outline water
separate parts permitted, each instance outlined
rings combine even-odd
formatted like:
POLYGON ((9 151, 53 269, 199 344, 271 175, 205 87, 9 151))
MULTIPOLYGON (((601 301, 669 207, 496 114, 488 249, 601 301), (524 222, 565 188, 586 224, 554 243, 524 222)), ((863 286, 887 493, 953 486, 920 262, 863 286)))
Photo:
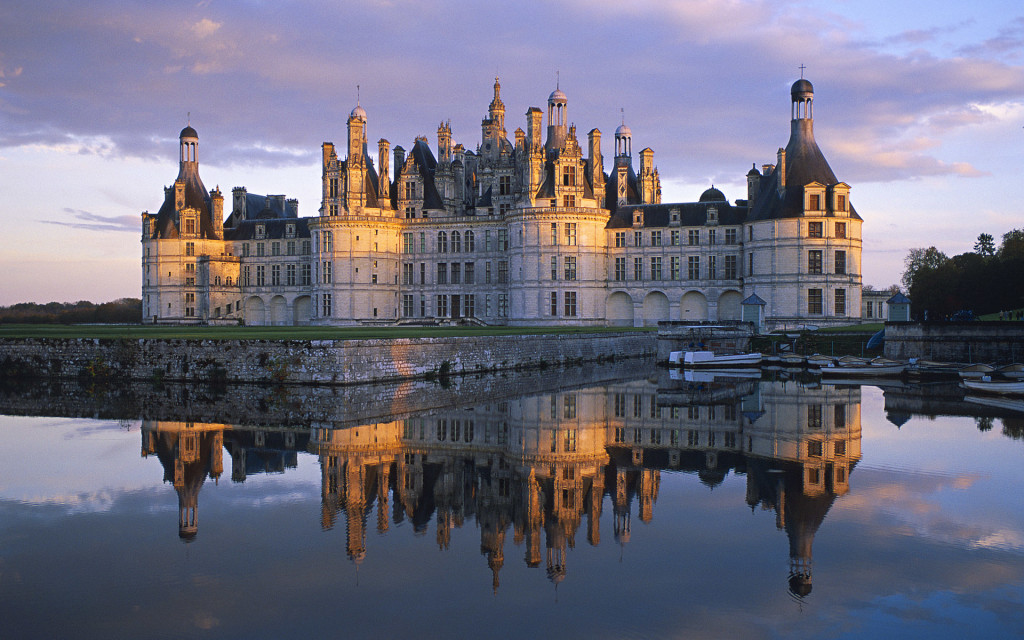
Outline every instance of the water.
POLYGON ((589 370, 557 371, 345 390, 149 388, 105 390, 32 386, 0 394, 0 461, 0 637, 288 637, 308 635, 367 637, 699 637, 1012 637, 1024 634, 1024 427, 1024 411, 966 403, 955 386, 823 386, 811 380, 736 380, 696 383, 670 379, 667 371, 627 364, 589 370))

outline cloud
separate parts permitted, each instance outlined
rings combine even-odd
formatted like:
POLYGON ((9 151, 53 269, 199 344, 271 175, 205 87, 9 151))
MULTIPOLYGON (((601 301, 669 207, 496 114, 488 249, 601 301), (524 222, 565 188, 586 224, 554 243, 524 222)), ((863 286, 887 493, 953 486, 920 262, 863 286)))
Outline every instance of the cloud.
POLYGON ((206 38, 216 33, 222 25, 222 23, 216 22, 204 17, 202 20, 192 25, 191 30, 194 35, 199 38, 206 38))
POLYGON ((40 220, 42 223, 92 231, 114 231, 123 232, 128 231, 137 233, 141 227, 140 219, 136 216, 121 216, 105 217, 87 211, 68 208, 64 208, 63 212, 70 215, 74 220, 40 220))

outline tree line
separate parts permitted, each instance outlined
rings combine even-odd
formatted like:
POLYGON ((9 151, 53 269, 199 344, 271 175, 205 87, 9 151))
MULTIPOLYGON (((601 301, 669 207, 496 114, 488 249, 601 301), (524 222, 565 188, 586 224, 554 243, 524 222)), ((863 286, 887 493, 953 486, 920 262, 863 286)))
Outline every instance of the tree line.
POLYGON ((1014 229, 1004 234, 998 248, 993 236, 984 232, 979 235, 972 251, 949 257, 934 246, 911 249, 906 257, 902 283, 912 303, 912 314, 916 320, 937 320, 972 314, 981 315, 1024 308, 1024 229, 1014 229))
POLYGON ((51 302, 47 303, 20 303, 0 308, 0 323, 56 324, 76 324, 93 323, 116 324, 136 324, 141 321, 142 303, 140 298, 123 298, 109 302, 97 304, 89 301, 80 301, 72 303, 51 302))

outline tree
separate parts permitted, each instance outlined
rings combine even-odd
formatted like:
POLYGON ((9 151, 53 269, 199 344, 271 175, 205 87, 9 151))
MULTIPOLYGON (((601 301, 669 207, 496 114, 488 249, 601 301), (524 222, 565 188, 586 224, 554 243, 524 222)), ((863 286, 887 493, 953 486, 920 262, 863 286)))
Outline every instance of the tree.
POLYGON ((1016 260, 1020 260, 1024 259, 1024 230, 1019 229, 1015 229, 1002 235, 1002 243, 998 251, 999 258, 1004 261, 1016 260))
POLYGON ((974 247, 974 252, 983 257, 991 257, 995 255, 995 250, 994 239, 991 234, 983 233, 979 235, 974 247))
POLYGON ((924 270, 933 271, 944 265, 949 259, 946 255, 933 246, 926 249, 922 248, 915 248, 910 250, 904 260, 905 268, 902 278, 902 282, 905 290, 911 290, 916 276, 924 270))

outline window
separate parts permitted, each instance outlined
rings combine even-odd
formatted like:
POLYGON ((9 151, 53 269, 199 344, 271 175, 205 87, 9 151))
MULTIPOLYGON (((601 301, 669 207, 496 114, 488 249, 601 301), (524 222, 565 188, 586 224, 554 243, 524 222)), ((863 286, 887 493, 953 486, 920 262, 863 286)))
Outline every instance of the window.
POLYGON ((835 274, 846 274, 846 251, 835 251, 835 274))
POLYGON ((822 289, 808 289, 808 314, 821 315, 823 312, 823 300, 822 289))
POLYGON ((625 247, 626 243, 625 232, 615 232, 615 247, 625 247))
POLYGON ((836 207, 837 211, 844 212, 847 210, 847 206, 846 195, 838 194, 836 197, 836 207))
POLYGON ((324 293, 321 298, 322 302, 322 311, 321 315, 324 317, 330 317, 332 314, 332 294, 324 293))
POLYGON ((415 198, 416 189, 416 185, 415 181, 406 181, 405 184, 405 199, 410 200, 415 198))
POLYGON ((708 230, 708 245, 716 245, 716 240, 717 235, 715 229, 708 230))
POLYGON ((288 256, 296 256, 296 242, 293 240, 291 240, 286 243, 286 252, 288 256))
POLYGON ((662 257, 658 256, 659 257, 651 257, 651 279, 656 280, 663 280, 662 265, 662 257))
POLYGON ((511 176, 499 176, 499 195, 509 195, 512 193, 511 184, 511 176))
POLYGON ((643 280, 643 257, 634 257, 634 267, 633 280, 643 280))
POLYGON ((688 230, 688 244, 691 246, 696 246, 700 244, 700 231, 696 229, 688 230))
POLYGON ((403 235, 403 253, 409 254, 413 253, 414 247, 413 233, 409 232, 405 232, 403 235))
POLYGON ((558 312, 558 305, 557 292, 549 292, 549 315, 553 316, 557 316, 558 312))
POLYGON ((503 284, 508 283, 508 261, 499 261, 497 267, 497 280, 499 284, 503 284))
POLYGON ((509 247, 508 233, 508 229, 497 229, 497 251, 507 251, 509 247))
POLYGON ((185 234, 196 234, 195 225, 195 219, 191 218, 185 219, 185 234))
POLYGON ((810 194, 808 198, 808 210, 816 211, 821 209, 821 194, 810 194))
POLYGON ((275 241, 271 243, 271 256, 277 256, 281 255, 280 252, 280 241, 275 241))
POLYGON ((436 284, 447 284, 448 281, 447 276, 447 263, 437 263, 437 271, 436 284))
POLYGON ((834 443, 834 452, 836 456, 846 456, 846 441, 842 440, 839 440, 834 443))
MULTIPOLYGON (((323 252, 330 252, 333 247, 333 233, 329 231, 325 231, 320 235, 322 236, 323 252)), ((358 241, 358 236, 356 238, 358 241)))
POLYGON ((277 264, 271 266, 271 286, 279 286, 281 283, 281 266, 277 264))
POLYGON ((836 289, 834 296, 834 301, 835 315, 840 316, 846 315, 846 289, 836 289))
POLYGON ((322 272, 321 272, 323 284, 330 284, 332 281, 332 269, 333 265, 330 261, 326 261, 322 263, 322 272))
POLYGON ((717 256, 713 255, 708 257, 708 269, 707 278, 712 279, 716 278, 717 268, 717 256))
POLYGON ((461 252, 461 235, 459 231, 451 231, 451 247, 452 253, 457 253, 461 252))
POLYGON ((577 244, 577 223, 565 223, 565 230, 566 244, 572 246, 577 244))
POLYGON ((847 239, 847 226, 845 222, 835 222, 835 237, 839 239, 847 239))
POLYGON ((562 179, 562 186, 576 186, 576 167, 571 165, 563 166, 562 179))
POLYGON ((576 199, 575 195, 569 194, 565 194, 563 197, 562 207, 576 207, 576 199))
POLYGON ((626 281, 626 257, 615 257, 615 268, 614 277, 615 281, 626 281))
MULTIPOLYGON (((565 433, 565 446, 564 450, 567 452, 576 452, 576 439, 577 433, 576 429, 568 429, 565 433)), ((575 396, 571 396, 572 401, 573 419, 575 416, 575 396)), ((568 411, 569 406, 567 403, 566 407, 566 411, 568 411)), ((567 397, 565 402, 569 402, 569 397, 567 397)), ((564 471, 569 472, 569 468, 564 471)))
POLYGON ((419 232, 419 252, 424 253, 427 251, 426 232, 419 232))
POLYGON ((436 295, 436 316, 443 318, 448 316, 448 295, 436 295))
POLYGON ((634 243, 633 243, 635 247, 639 247, 643 246, 643 236, 641 231, 634 231, 634 243))
POLYGON ((470 294, 465 296, 464 297, 464 315, 467 317, 475 317, 475 294, 470 294))
POLYGON ((492 281, 492 263, 488 260, 485 264, 485 284, 490 284, 492 281))
POLYGON ((446 231, 439 231, 437 235, 437 252, 442 253, 448 253, 448 239, 446 231))
POLYGON ((289 286, 296 286, 296 264, 288 264, 286 267, 286 284, 289 286))
POLYGON ((195 242, 186 242, 185 245, 185 256, 195 256, 195 242))
POLYGON ((818 440, 812 440, 808 442, 808 456, 813 457, 821 457, 823 454, 823 442, 818 440))
POLYGON ((459 284, 461 280, 461 263, 452 263, 450 266, 451 284, 459 284))
POLYGON ((311 255, 311 241, 305 239, 302 244, 302 255, 311 255))
POLYGON ((572 281, 576 280, 577 274, 577 266, 576 257, 572 256, 568 256, 564 258, 564 279, 568 281, 572 281))
POLYGON ((695 280, 700 278, 699 256, 688 256, 688 279, 695 280))
POLYGON ((412 294, 403 294, 403 301, 402 305, 403 313, 403 317, 408 318, 413 317, 414 313, 414 299, 412 294))
POLYGON ((413 263, 403 263, 402 268, 403 273, 402 280, 402 284, 407 285, 413 284, 413 263))
POLYGON ((577 317, 577 293, 574 291, 568 291, 564 293, 564 315, 567 317, 577 317))
POLYGON ((471 262, 467 262, 464 266, 464 282, 467 284, 475 284, 475 263, 471 262))
POLYGON ((733 245, 737 243, 737 230, 733 228, 725 229, 725 244, 729 245, 733 245))
POLYGON ((473 231, 467 230, 464 234, 464 244, 466 252, 475 252, 475 235, 473 231))
POLYGON ((808 253, 808 274, 822 274, 822 256, 823 252, 820 250, 810 250, 808 253))
MULTIPOLYGON (((846 404, 837 404, 834 408, 834 428, 837 430, 842 430, 846 428, 846 404)), ((838 448, 836 453, 839 454, 838 448)), ((845 443, 844 448, 845 450, 845 443)))
POLYGON ((286 237, 291 238, 295 236, 296 228, 295 224, 290 223, 286 225, 286 229, 285 231, 286 237))
POLYGON ((508 317, 508 295, 500 292, 497 296, 497 311, 498 317, 508 317))
POLYGON ((256 242, 256 255, 259 257, 263 257, 265 254, 265 247, 263 242, 256 242))
POLYGON ((250 244, 248 243, 243 243, 242 248, 242 257, 246 257, 250 256, 250 244))
POLYGON ((670 256, 670 276, 671 280, 680 280, 680 256, 670 256))
POLYGON ((815 238, 819 238, 823 237, 823 223, 819 221, 817 222, 808 222, 808 237, 815 238))
POLYGON ((557 280, 558 270, 558 260, 557 256, 550 256, 550 272, 551 280, 557 280))
POLYGON ((301 265, 301 284, 304 286, 309 286, 311 283, 311 266, 309 263, 301 265))
POLYGON ((491 230, 484 230, 485 237, 484 250, 488 252, 492 251, 492 243, 491 230))
POLYGON ((659 229, 651 232, 651 246, 662 246, 662 233, 659 229))
POLYGON ((670 231, 670 242, 672 246, 680 246, 680 232, 677 228, 670 231))
POLYGON ((727 255, 725 258, 725 269, 724 278, 729 279, 737 279, 737 257, 734 255, 727 255))
POLYGON ((747 275, 750 276, 754 274, 754 255, 751 251, 748 255, 747 275))
POLYGON ((865 312, 864 314, 866 318, 874 318, 874 303, 871 301, 865 301, 865 312))
POLYGON ((265 286, 265 265, 256 265, 256 286, 265 286))

